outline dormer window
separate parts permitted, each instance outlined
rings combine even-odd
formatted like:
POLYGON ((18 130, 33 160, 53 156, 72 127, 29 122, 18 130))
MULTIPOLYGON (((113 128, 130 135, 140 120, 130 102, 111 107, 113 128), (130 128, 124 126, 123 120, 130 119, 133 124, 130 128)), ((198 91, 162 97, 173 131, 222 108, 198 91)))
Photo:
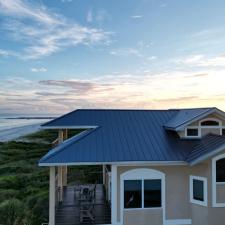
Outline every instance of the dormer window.
POLYGON ((186 131, 186 136, 189 137, 198 137, 199 135, 198 128, 187 128, 186 131))
POLYGON ((185 132, 185 137, 188 138, 200 138, 205 136, 209 134, 220 135, 225 135, 225 127, 222 126, 222 121, 216 118, 206 118, 196 123, 196 122, 191 126, 186 127, 185 132))

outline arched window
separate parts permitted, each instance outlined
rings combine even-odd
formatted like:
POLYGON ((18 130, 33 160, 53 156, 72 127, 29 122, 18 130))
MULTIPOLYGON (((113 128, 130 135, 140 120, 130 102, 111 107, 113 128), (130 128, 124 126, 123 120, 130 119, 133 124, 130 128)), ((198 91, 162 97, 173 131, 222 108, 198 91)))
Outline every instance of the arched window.
POLYGON ((203 126, 220 126, 220 121, 216 119, 212 118, 209 118, 205 119, 201 121, 200 120, 200 125, 203 126))
POLYGON ((216 163, 216 182, 225 182, 225 158, 224 158, 217 160, 216 163))
POLYGON ((201 126, 219 126, 219 122, 211 120, 209 120, 201 122, 201 126))
POLYGON ((224 194, 225 188, 225 154, 221 154, 223 155, 216 156, 216 157, 212 159, 212 199, 213 207, 225 207, 225 198, 223 192, 224 194))

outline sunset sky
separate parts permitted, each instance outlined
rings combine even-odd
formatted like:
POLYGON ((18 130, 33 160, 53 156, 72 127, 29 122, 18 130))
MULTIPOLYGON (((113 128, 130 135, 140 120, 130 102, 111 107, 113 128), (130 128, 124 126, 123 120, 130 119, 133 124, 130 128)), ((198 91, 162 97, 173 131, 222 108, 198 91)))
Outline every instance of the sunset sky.
POLYGON ((219 0, 57 0, 0 0, 0 114, 14 113, 25 114, 60 114, 79 108, 123 108, 154 109, 215 106, 225 111, 225 0, 219 0))

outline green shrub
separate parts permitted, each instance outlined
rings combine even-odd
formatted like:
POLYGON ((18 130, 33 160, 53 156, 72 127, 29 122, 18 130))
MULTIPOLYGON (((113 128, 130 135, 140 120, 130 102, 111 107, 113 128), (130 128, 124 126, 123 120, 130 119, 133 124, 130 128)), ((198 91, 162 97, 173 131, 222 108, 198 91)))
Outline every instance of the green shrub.
POLYGON ((5 201, 0 204, 0 220, 2 224, 7 225, 21 225, 23 224, 24 216, 24 206, 22 202, 17 199, 11 199, 5 201))

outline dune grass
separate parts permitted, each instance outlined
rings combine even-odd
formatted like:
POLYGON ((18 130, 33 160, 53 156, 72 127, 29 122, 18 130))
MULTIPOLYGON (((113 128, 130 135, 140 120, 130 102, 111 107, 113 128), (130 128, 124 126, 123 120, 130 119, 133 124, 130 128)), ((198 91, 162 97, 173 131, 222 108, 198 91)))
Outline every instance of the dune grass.
MULTIPOLYGON (((49 130, 45 130, 29 135, 24 138, 30 141, 28 142, 18 142, 12 141, 5 143, 0 143, 0 223, 6 225, 40 225, 41 223, 48 222, 48 206, 49 172, 48 168, 38 167, 38 162, 41 157, 48 152, 51 147, 51 142, 57 138, 57 131, 49 130)), ((101 168, 97 166, 95 168, 85 167, 74 167, 69 169, 69 174, 68 178, 71 183, 79 173, 79 181, 86 183, 91 183, 102 178, 93 176, 93 169, 99 175, 101 168)), ((80 132, 80 130, 77 130, 68 132, 70 137, 80 132)))

